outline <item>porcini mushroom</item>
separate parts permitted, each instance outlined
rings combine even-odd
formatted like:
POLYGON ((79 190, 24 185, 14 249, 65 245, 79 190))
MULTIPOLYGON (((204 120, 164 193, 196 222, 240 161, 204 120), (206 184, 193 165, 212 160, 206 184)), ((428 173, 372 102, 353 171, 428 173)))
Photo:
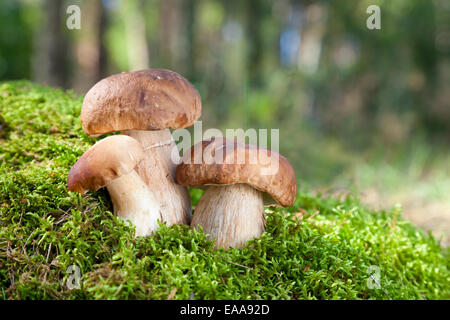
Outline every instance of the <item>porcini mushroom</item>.
POLYGON ((265 230, 264 199, 277 203, 283 206, 292 206, 295 200, 297 191, 296 177, 293 168, 287 159, 275 152, 247 144, 239 143, 235 140, 229 140, 222 138, 214 138, 200 142, 195 145, 183 155, 182 163, 177 166, 176 174, 177 182, 186 186, 202 187, 207 186, 206 190, 195 209, 190 227, 201 226, 211 239, 215 239, 216 248, 242 247, 248 240, 259 237, 265 230), (270 160, 270 164, 266 161, 262 161, 263 152, 266 160, 270 160), (274 171, 268 168, 275 163, 274 171))
POLYGON ((131 137, 124 135, 114 135, 101 140, 96 143, 81 156, 73 166, 69 172, 67 180, 69 190, 83 194, 89 190, 95 191, 103 187, 107 188, 113 204, 115 214, 122 219, 130 221, 136 228, 136 236, 149 236, 158 228, 158 220, 162 220, 159 203, 135 170, 136 166, 144 157, 144 151, 140 143, 131 137))
POLYGON ((145 155, 143 160, 136 169, 139 175, 160 203, 163 221, 168 225, 177 224, 189 224, 191 217, 191 200, 187 188, 176 184, 175 179, 176 164, 172 159, 172 150, 176 147, 169 129, 185 128, 191 126, 201 116, 201 102, 200 95, 192 84, 179 74, 168 70, 156 69, 150 69, 113 75, 102 80, 96 84, 89 90, 84 99, 81 112, 82 127, 88 135, 97 135, 115 131, 119 131, 136 139, 143 145, 145 155))

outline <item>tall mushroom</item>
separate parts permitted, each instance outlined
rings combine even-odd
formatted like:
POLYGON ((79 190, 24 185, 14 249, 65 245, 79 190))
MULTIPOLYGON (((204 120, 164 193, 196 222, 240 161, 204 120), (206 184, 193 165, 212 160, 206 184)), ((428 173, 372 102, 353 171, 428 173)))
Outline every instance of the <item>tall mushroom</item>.
POLYGON ((191 227, 202 226, 204 232, 215 238, 215 244, 216 248, 242 247, 250 239, 259 237, 265 231, 264 199, 274 201, 282 206, 292 206, 296 198, 297 188, 296 179, 294 171, 287 159, 275 152, 235 141, 221 138, 214 138, 199 143, 194 146, 183 155, 182 163, 177 166, 176 175, 177 180, 181 185, 198 187, 207 186, 206 191, 198 203, 192 218, 191 227), (270 164, 262 160, 263 151, 268 159, 275 161, 277 170, 267 170, 270 164))
POLYGON ((147 236, 153 233, 158 227, 158 220, 162 220, 159 203, 135 170, 136 166, 144 157, 144 151, 140 143, 131 137, 123 135, 114 135, 101 140, 96 143, 81 156, 73 166, 69 172, 67 180, 69 190, 83 194, 89 190, 95 191, 103 187, 107 188, 113 203, 114 213, 122 219, 129 221, 136 227, 136 236, 147 236))
POLYGON ((97 135, 115 131, 119 131, 134 138, 140 142, 144 149, 145 156, 142 162, 137 166, 137 172, 160 203, 163 221, 169 225, 176 224, 189 224, 191 217, 191 201, 187 188, 176 184, 175 179, 176 164, 172 160, 171 155, 172 151, 176 146, 169 130, 190 127, 201 116, 201 102, 200 95, 192 84, 182 76, 172 71, 159 69, 150 69, 140 71, 116 74, 102 80, 96 84, 89 90, 84 99, 81 112, 82 127, 88 135, 97 135))

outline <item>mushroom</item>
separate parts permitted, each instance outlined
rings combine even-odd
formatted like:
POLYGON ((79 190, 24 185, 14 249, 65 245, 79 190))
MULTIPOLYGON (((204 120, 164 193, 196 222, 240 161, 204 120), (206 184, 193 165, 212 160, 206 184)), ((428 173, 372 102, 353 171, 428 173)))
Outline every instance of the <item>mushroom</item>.
POLYGON ((110 132, 119 131, 136 139, 143 145, 145 156, 136 171, 160 203, 162 218, 167 225, 178 224, 189 224, 191 217, 191 200, 187 188, 176 184, 175 179, 176 164, 172 159, 172 151, 176 146, 169 129, 185 128, 191 126, 201 116, 201 98, 194 86, 182 76, 172 71, 159 69, 144 70, 113 75, 98 82, 87 93, 84 99, 81 112, 81 120, 84 131, 91 136, 110 132))
POLYGON ((293 168, 286 158, 273 151, 223 138, 214 138, 200 142, 195 145, 183 155, 182 163, 177 166, 176 173, 177 182, 183 185, 197 187, 207 186, 206 190, 195 209, 190 227, 195 228, 200 225, 208 235, 210 239, 215 239, 215 248, 242 247, 249 240, 259 237, 265 230, 264 200, 268 203, 277 203, 283 206, 292 206, 295 200, 297 191, 296 177, 293 168), (263 152, 267 153, 266 157, 277 164, 277 170, 267 171, 269 164, 261 162, 263 152))
POLYGON ((159 203, 135 170, 136 166, 144 157, 144 151, 140 143, 131 137, 124 135, 114 135, 101 140, 96 143, 81 156, 69 171, 67 182, 69 190, 83 194, 90 190, 95 191, 103 187, 107 188, 113 204, 115 214, 122 219, 131 222, 136 228, 136 236, 147 236, 153 233, 158 227, 158 219, 162 221, 159 203))

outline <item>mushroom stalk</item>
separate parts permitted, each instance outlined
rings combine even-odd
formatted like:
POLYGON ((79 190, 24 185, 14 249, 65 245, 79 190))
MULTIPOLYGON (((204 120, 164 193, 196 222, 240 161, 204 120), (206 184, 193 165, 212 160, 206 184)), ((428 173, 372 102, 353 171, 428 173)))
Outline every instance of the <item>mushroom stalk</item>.
POLYGON ((129 220, 136 228, 136 236, 148 236, 158 229, 158 220, 162 220, 161 216, 160 207, 154 196, 134 169, 130 173, 123 175, 109 183, 106 187, 112 200, 115 214, 125 221, 129 220))
POLYGON ((234 185, 213 186, 209 186, 197 205, 192 220, 191 227, 201 226, 210 239, 215 239, 215 248, 227 248, 231 247, 238 248, 244 246, 247 241, 260 236, 265 231, 265 222, 263 197, 261 192, 246 184, 232 184, 234 185))
POLYGON ((139 175, 160 204, 162 220, 168 225, 179 224, 189 224, 191 219, 191 199, 187 188, 176 183, 175 178, 176 164, 172 160, 172 152, 173 148, 177 148, 169 129, 151 131, 139 130, 125 130, 123 133, 139 141, 144 149, 145 157, 138 165, 136 170, 139 175))

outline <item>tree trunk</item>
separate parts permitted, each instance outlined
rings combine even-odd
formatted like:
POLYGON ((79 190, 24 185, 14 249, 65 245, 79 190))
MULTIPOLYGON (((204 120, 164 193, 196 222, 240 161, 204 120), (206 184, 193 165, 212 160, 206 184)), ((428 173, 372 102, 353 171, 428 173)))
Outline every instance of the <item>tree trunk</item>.
POLYGON ((103 41, 107 22, 106 19, 106 14, 101 0, 92 0, 83 2, 82 13, 83 17, 80 37, 76 46, 76 59, 78 66, 75 79, 74 88, 76 92, 84 93, 92 87, 97 82, 106 76, 107 70, 107 63, 106 50, 103 41))
POLYGON ((67 78, 68 57, 67 53, 68 43, 64 36, 63 21, 64 8, 63 5, 63 0, 46 0, 43 5, 44 19, 45 19, 43 29, 39 30, 36 39, 35 48, 36 56, 33 57, 33 80, 52 86, 67 88, 67 78))
POLYGON ((129 67, 129 71, 135 71, 149 68, 150 64, 150 60, 146 35, 146 30, 144 17, 142 13, 144 8, 143 2, 139 1, 123 1, 123 7, 125 18, 126 46, 128 54, 129 67))

